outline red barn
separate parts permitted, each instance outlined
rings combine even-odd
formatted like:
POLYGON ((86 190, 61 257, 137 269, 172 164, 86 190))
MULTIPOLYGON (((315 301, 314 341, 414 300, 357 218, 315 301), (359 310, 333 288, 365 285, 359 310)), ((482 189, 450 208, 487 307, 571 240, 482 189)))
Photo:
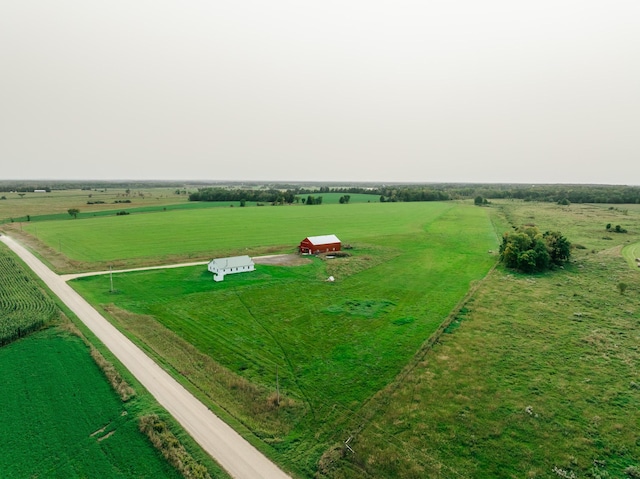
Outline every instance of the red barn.
POLYGON ((322 236, 316 236, 308 237, 301 241, 299 247, 299 252, 303 254, 313 254, 336 251, 340 251, 341 247, 341 241, 334 235, 324 235, 322 236))

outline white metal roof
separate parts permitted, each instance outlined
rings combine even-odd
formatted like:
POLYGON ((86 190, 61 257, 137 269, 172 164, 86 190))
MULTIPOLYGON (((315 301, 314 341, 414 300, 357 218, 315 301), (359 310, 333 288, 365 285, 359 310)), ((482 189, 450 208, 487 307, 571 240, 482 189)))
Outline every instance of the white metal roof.
POLYGON ((314 245, 318 245, 334 243, 340 243, 341 241, 334 235, 323 235, 319 236, 315 236, 307 237, 308 240, 314 245))
POLYGON ((220 269, 234 268, 253 265, 254 264, 251 258, 247 254, 242 256, 231 257, 223 258, 217 258, 212 260, 209 264, 210 266, 214 266, 220 269))

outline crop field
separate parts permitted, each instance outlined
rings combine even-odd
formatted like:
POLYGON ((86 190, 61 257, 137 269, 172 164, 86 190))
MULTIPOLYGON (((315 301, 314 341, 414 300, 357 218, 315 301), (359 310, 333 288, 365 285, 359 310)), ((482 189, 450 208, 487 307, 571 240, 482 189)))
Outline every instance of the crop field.
POLYGON ((54 304, 41 290, 31 275, 9 252, 5 245, 0 243, 0 346, 24 336, 40 328, 54 320, 57 316, 57 309, 54 304))
MULTIPOLYGON (((215 225, 233 223, 235 244, 249 247, 255 239, 271 231, 279 243, 298 240, 309 234, 298 223, 314 222, 320 233, 334 232, 354 247, 349 258, 315 259, 307 265, 289 267, 258 265, 254 273, 227 276, 222 284, 213 282, 205 266, 114 275, 115 294, 111 294, 108 276, 87 277, 73 281, 73 286, 92 302, 107 308, 125 328, 134 328, 149 315, 168 330, 237 375, 273 393, 276 389, 276 367, 281 395, 292 401, 277 427, 260 422, 249 410, 239 411, 234 397, 220 407, 238 412, 240 421, 278 451, 279 457, 307 475, 312 474, 321 455, 331 443, 345 440, 343 427, 357 417, 364 403, 392 380, 465 295, 472 283, 481 279, 496 261, 497 237, 485 209, 454 203, 373 204, 234 210, 235 217, 222 210, 215 225), (299 215, 308 211, 318 211, 316 216, 299 215), (325 281, 330 274, 337 279, 333 283, 325 281), (137 316, 116 313, 123 310, 137 316), (292 227, 298 234, 284 231, 292 227)), ((169 366, 181 372, 193 367, 177 357, 169 366)), ((158 352, 154 332, 147 331, 147 348, 158 352)), ((196 384, 203 392, 209 388, 204 384, 196 384)), ((190 218, 194 212, 181 213, 190 218)))
POLYGON ((176 478, 180 477, 138 430, 137 415, 131 413, 131 404, 124 405, 110 387, 79 338, 49 328, 0 348, 0 376, 2 380, 2 414, 0 418, 0 469, 2 477, 12 478, 37 477, 69 479, 91 477, 130 478, 176 478))
POLYGON ((71 208, 76 208, 80 210, 80 214, 90 216, 109 210, 129 208, 159 208, 176 204, 187 204, 187 194, 175 195, 175 188, 157 188, 129 189, 128 194, 126 188, 115 187, 89 190, 54 190, 50 192, 34 193, 0 192, 0 224, 4 222, 27 222, 27 216, 33 221, 49 218, 54 219, 71 218, 66 211, 71 208), (127 201, 131 203, 116 203, 116 201, 127 201))
POLYGON ((258 254, 268 252, 293 252, 301 240, 307 236, 334 233, 346 243, 357 241, 365 242, 379 237, 423 232, 424 225, 453 207, 455 203, 406 203, 399 205, 391 203, 359 203, 346 205, 334 204, 311 206, 294 206, 235 208, 215 208, 93 218, 25 224, 23 228, 55 251, 59 250, 69 259, 87 263, 91 268, 100 262, 103 268, 112 262, 128 262, 133 265, 160 258, 173 261, 192 259, 206 259, 233 254, 258 254))

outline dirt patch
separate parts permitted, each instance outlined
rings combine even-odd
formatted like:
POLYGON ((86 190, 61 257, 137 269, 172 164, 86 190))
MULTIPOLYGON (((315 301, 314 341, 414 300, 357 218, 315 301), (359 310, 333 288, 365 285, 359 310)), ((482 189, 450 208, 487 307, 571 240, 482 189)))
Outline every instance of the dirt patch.
POLYGON ((295 254, 282 254, 278 255, 261 256, 253 257, 252 259, 255 264, 271 265, 290 266, 297 266, 307 264, 311 262, 311 259, 295 254))

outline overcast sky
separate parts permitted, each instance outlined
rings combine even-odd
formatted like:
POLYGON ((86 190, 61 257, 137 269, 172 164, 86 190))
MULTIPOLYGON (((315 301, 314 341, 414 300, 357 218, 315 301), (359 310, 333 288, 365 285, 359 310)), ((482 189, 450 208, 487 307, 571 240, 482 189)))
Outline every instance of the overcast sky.
POLYGON ((151 179, 571 183, 640 184, 640 0, 535 0, 418 0, 226 1, 108 0, 9 0, 0 2, 0 179, 151 179))

